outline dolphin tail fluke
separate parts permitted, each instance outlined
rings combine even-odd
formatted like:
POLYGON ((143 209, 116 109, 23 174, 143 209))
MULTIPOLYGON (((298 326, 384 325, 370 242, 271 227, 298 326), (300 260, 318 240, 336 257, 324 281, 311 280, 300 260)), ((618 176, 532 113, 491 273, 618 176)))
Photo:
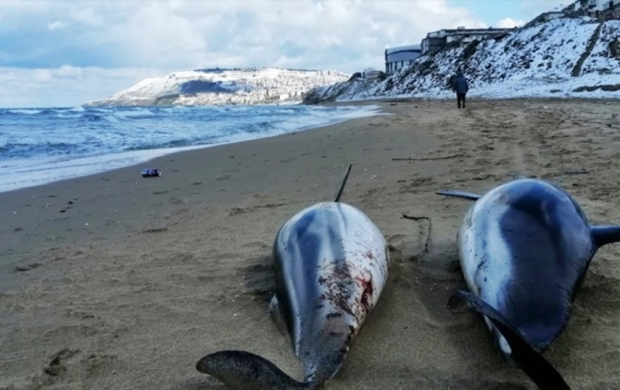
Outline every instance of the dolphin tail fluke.
POLYGON ((448 191, 440 191, 435 194, 446 196, 455 197, 457 197, 472 200, 478 200, 480 197, 480 195, 468 192, 460 191, 446 190, 448 191))
POLYGON ((315 384, 299 382, 290 377, 271 362, 257 355, 243 351, 228 350, 216 352, 203 357, 196 365, 196 369, 200 372, 210 375, 218 379, 230 389, 250 389, 254 390, 267 389, 292 390, 305 389, 312 389, 316 388, 315 384))
POLYGON ((344 177, 338 190, 336 194, 334 202, 340 202, 340 200, 349 175, 352 167, 351 163, 348 167, 344 177))
POLYGON ((595 226, 591 227, 591 234, 594 242, 597 247, 600 247, 607 244, 618 242, 620 242, 620 226, 611 225, 613 226, 595 226))
POLYGON ((489 305, 473 294, 461 291, 457 291, 450 299, 448 307, 451 311, 455 311, 460 306, 465 305, 467 309, 475 311, 485 316, 494 324, 504 337, 510 346, 512 352, 511 356, 519 365, 521 370, 542 390, 570 390, 570 388, 556 369, 538 352, 531 347, 525 340, 518 330, 514 329, 502 315, 489 305))

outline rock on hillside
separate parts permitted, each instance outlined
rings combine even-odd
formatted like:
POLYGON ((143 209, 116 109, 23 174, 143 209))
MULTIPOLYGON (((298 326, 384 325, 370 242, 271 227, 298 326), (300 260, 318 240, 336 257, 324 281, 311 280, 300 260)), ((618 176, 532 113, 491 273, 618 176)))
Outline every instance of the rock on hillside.
POLYGON ((306 92, 314 88, 347 80, 349 75, 334 71, 312 70, 292 70, 273 68, 263 68, 261 69, 206 69, 173 73, 163 77, 146 79, 133 86, 106 99, 86 104, 85 106, 142 106, 165 105, 204 105, 227 104, 256 104, 301 101, 306 92))
POLYGON ((442 98, 454 96, 448 86, 450 79, 460 67, 470 80, 470 96, 497 98, 520 97, 620 97, 620 21, 616 20, 601 22, 586 17, 557 19, 514 31, 505 36, 465 45, 453 45, 433 54, 421 56, 410 66, 378 83, 351 81, 314 89, 308 93, 304 102, 360 100, 384 97, 402 97, 442 98))

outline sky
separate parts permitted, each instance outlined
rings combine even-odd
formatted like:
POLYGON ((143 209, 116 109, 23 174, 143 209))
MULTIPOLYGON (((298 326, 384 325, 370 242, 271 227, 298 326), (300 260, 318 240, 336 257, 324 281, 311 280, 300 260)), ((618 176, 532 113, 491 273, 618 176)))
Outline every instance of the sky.
POLYGON ((161 76, 177 71, 214 67, 275 67, 336 70, 351 73, 369 68, 382 69, 384 48, 419 43, 429 32, 444 28, 509 27, 523 24, 541 13, 571 3, 563 0, 132 0, 0 0, 0 107, 71 107, 110 96, 146 78, 161 76))

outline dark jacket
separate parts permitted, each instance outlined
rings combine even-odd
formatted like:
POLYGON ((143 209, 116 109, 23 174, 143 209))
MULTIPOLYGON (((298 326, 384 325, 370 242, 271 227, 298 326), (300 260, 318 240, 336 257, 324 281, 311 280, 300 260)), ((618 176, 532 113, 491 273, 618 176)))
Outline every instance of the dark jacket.
POLYGON ((458 74, 454 80, 453 85, 453 90, 458 94, 466 94, 468 91, 468 83, 466 79, 463 74, 458 74))

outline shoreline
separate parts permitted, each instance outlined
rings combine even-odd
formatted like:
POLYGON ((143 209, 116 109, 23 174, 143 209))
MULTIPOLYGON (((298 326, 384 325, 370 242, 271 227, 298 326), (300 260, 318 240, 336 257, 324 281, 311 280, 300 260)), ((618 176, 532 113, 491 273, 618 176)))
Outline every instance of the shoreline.
MULTIPOLYGON (((193 145, 173 148, 138 150, 99 155, 81 157, 66 161, 67 166, 81 168, 87 165, 86 172, 77 174, 77 168, 70 173, 66 173, 61 165, 51 172, 42 172, 32 178, 34 184, 16 185, 11 186, 7 185, 0 186, 0 194, 26 188, 31 188, 40 186, 112 171, 119 169, 127 168, 149 163, 154 160, 171 155, 200 149, 204 149, 274 137, 294 133, 312 130, 323 127, 334 125, 353 119, 384 115, 379 105, 373 104, 365 105, 355 104, 346 104, 342 107, 359 106, 371 106, 371 109, 349 113, 342 113, 329 117, 327 121, 319 125, 308 125, 300 126, 294 130, 278 134, 271 134, 256 138, 229 141, 213 144, 193 145), (93 166, 101 167, 111 163, 112 167, 93 170, 93 166), (61 175, 61 177, 48 178, 55 175, 61 175)), ((17 174, 12 172, 11 177, 17 174)))
MULTIPOLYGON (((598 96, 594 97, 551 96, 543 97, 481 97, 468 94, 467 101, 490 102, 498 101, 502 102, 513 101, 517 102, 528 101, 544 101, 589 102, 598 101, 606 103, 614 102, 620 100, 620 96, 612 97, 602 97, 598 96)), ((374 102, 382 103, 401 102, 416 102, 433 101, 442 102, 456 100, 456 96, 436 97, 411 97, 400 95, 392 97, 371 98, 359 100, 348 100, 329 102, 319 102, 318 105, 357 105, 368 104, 374 102)))
MULTIPOLYGON (((333 390, 368 389, 534 389, 531 381, 520 371, 506 367, 483 321, 474 314, 453 315, 445 308, 449 296, 464 284, 458 265, 456 235, 471 202, 445 199, 434 192, 449 189, 480 193, 517 176, 539 177, 560 184, 575 197, 592 223, 620 223, 620 184, 617 180, 620 120, 613 104, 567 101, 472 101, 467 110, 456 110, 455 102, 416 100, 380 105, 387 114, 356 119, 308 131, 168 155, 160 158, 165 174, 158 178, 144 178, 132 167, 0 194, 0 337, 4 353, 0 363, 0 386, 18 390, 55 389, 224 389, 217 380, 197 372, 194 365, 205 354, 224 349, 242 349, 267 358, 292 377, 301 378, 301 369, 288 340, 266 313, 274 284, 269 257, 277 229, 291 216, 312 204, 332 198, 348 164, 354 164, 341 200, 362 210, 380 228, 390 247, 389 279, 377 304, 354 343, 338 375, 325 386, 333 390), (420 218, 416 221, 403 218, 403 214, 420 218), (578 170, 584 174, 566 174, 578 170)), ((577 297, 567 329, 543 355, 573 387, 582 389, 613 388, 620 380, 620 337, 615 326, 620 320, 620 265, 620 245, 611 245, 598 251, 577 297)))

